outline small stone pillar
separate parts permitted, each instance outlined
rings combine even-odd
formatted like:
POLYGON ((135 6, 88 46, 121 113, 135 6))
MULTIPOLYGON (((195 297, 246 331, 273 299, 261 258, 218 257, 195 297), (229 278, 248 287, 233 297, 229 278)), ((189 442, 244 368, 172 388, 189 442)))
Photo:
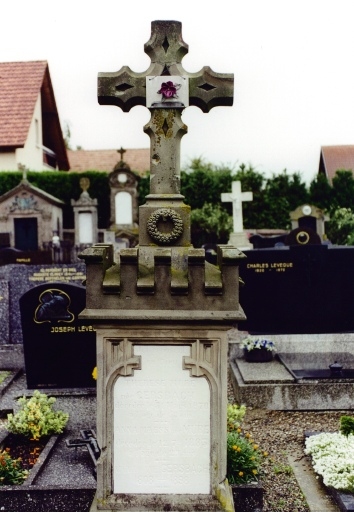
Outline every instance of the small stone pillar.
POLYGON ((189 103, 208 111, 215 106, 232 104, 233 75, 215 73, 204 67, 200 73, 187 74, 179 62, 188 49, 181 36, 181 23, 173 21, 157 21, 152 23, 152 36, 144 49, 153 61, 146 75, 132 72, 125 65, 119 73, 99 74, 99 102, 116 104, 126 111, 136 104, 151 105, 151 120, 144 128, 151 138, 151 170, 150 193, 139 211, 139 247, 122 249, 114 260, 113 245, 99 244, 88 249, 81 255, 87 266, 87 289, 86 308, 80 316, 93 323, 97 332, 97 433, 101 454, 97 467, 97 510, 104 512, 117 511, 231 511, 232 496, 226 480, 227 398, 227 331, 245 317, 239 302, 239 260, 245 256, 231 245, 218 247, 218 261, 216 267, 205 261, 205 250, 192 248, 190 237, 190 207, 184 204, 180 189, 179 154, 180 139, 187 130, 181 119, 181 110, 189 103), (144 97, 149 89, 145 83, 160 77, 152 98, 144 97), (180 95, 180 86, 189 88, 180 95))
POLYGON ((98 231, 97 220, 97 199, 92 199, 87 191, 90 185, 90 180, 86 177, 80 178, 80 186, 83 191, 77 201, 73 199, 71 201, 71 205, 73 206, 74 214, 75 236, 75 245, 80 247, 97 243, 97 235, 98 231))

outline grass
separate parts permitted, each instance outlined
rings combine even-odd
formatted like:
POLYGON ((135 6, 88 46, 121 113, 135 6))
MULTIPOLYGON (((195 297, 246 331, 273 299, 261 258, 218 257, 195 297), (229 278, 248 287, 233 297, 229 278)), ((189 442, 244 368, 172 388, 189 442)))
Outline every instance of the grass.
POLYGON ((0 384, 2 384, 6 378, 10 375, 10 372, 8 371, 0 370, 0 384))
POLYGON ((293 472, 293 470, 291 466, 289 465, 278 464, 274 464, 273 469, 274 473, 277 474, 282 474, 291 475, 293 472))

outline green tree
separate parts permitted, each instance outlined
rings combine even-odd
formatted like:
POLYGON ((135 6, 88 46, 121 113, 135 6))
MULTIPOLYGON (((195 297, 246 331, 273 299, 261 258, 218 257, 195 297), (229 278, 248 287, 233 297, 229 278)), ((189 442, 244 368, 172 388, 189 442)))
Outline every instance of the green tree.
POLYGON ((231 216, 218 204, 205 203, 202 208, 198 209, 192 210, 191 215, 191 222, 192 240, 194 246, 200 246, 206 243, 227 243, 228 239, 233 227, 233 221, 231 216))
POLYGON ((333 193, 330 209, 332 213, 339 208, 352 208, 354 212, 354 179, 353 174, 351 170, 337 170, 335 175, 332 181, 333 193))
POLYGON ((309 194, 309 202, 314 205, 320 208, 325 210, 329 210, 332 202, 333 190, 326 176, 321 173, 316 176, 314 180, 310 183, 309 194))
POLYGON ((349 208, 340 208, 333 212, 330 220, 327 225, 326 231, 329 239, 332 243, 339 245, 354 245, 354 212, 349 208))
POLYGON ((217 204, 221 202, 221 193, 231 189, 231 180, 232 182, 231 170, 223 166, 219 167, 213 165, 205 162, 201 159, 195 159, 190 163, 189 167, 181 172, 181 192, 185 197, 185 202, 191 206, 192 210, 202 208, 205 203, 217 204))

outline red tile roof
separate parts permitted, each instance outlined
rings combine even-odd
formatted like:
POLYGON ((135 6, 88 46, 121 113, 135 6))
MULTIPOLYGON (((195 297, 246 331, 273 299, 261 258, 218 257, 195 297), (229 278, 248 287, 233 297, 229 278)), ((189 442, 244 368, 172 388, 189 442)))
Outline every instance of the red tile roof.
MULTIPOLYGON (((90 170, 95 170, 109 172, 113 171, 114 167, 121 159, 121 157, 117 150, 71 150, 67 151, 70 165, 70 171, 80 172, 90 170)), ((150 149, 126 149, 123 155, 124 162, 129 165, 130 169, 140 174, 143 174, 150 169, 150 149)))
POLYGON ((59 170, 67 170, 69 166, 58 114, 47 61, 29 61, 27 62, 10 62, 0 63, 0 149, 7 150, 13 150, 19 147, 23 147, 26 141, 38 96, 41 92, 41 100, 43 137, 42 144, 56 153, 59 170))
POLYGON ((320 160, 319 173, 324 173, 327 177, 330 182, 331 182, 337 170, 350 170, 354 171, 354 145, 341 145, 337 146, 322 146, 320 160))
POLYGON ((0 63, 0 147, 23 147, 26 141, 35 106, 43 81, 47 65, 47 61, 36 61, 32 62, 18 62, 0 63))

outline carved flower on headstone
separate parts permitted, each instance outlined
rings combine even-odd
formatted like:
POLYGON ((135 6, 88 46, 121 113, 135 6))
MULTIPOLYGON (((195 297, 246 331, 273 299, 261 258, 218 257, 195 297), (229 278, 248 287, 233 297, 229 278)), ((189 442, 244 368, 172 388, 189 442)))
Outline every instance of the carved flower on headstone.
POLYGON ((182 86, 179 84, 174 84, 172 81, 162 82, 160 90, 159 89, 158 94, 162 94, 162 101, 178 98, 177 94, 177 90, 182 86))

